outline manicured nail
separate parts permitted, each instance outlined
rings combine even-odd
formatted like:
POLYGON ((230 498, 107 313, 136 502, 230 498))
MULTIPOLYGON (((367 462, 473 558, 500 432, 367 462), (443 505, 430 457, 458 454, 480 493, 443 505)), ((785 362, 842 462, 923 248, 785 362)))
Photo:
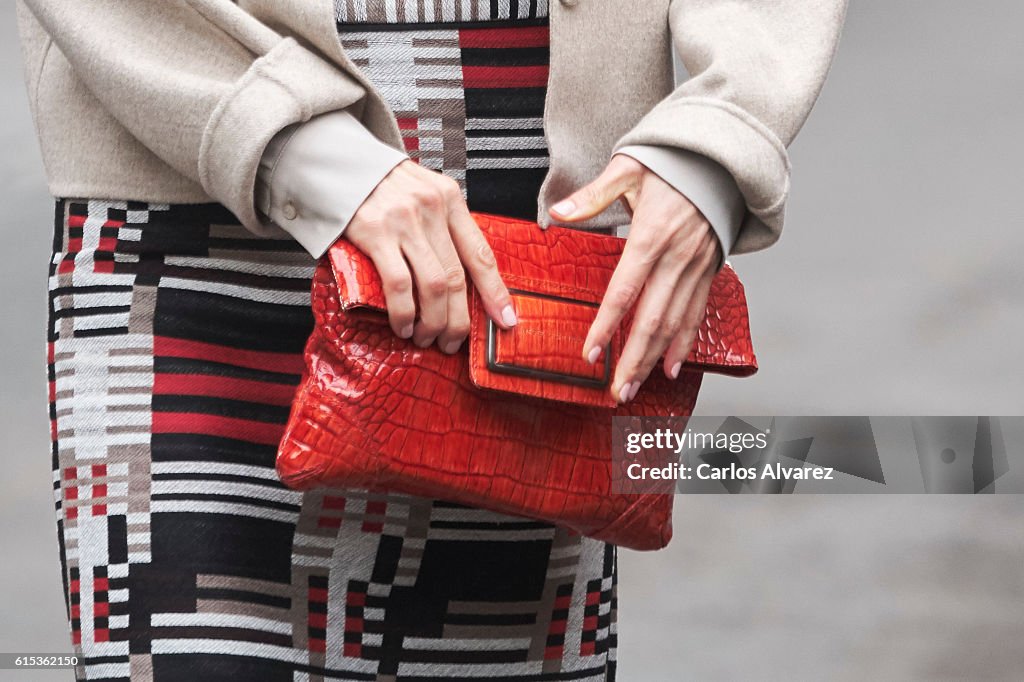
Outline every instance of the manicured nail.
POLYGON ((462 339, 457 341, 452 341, 447 344, 444 349, 445 353, 450 354, 454 354, 458 351, 462 344, 462 339))
POLYGON ((587 359, 589 364, 594 364, 600 356, 601 350, 600 346, 594 346, 588 354, 587 359))
POLYGON ((413 335, 414 331, 414 324, 409 324, 401 329, 399 336, 404 339, 408 339, 413 335))
POLYGON ((516 325, 518 321, 517 317, 511 305, 508 305, 503 309, 501 314, 503 323, 507 326, 511 327, 516 325))
POLYGON ((619 393, 620 402, 624 403, 628 401, 631 390, 631 384, 627 383, 622 386, 619 393))
POLYGON ((635 398, 640 387, 642 382, 639 381, 632 384, 629 395, 629 399, 631 402, 635 398))
POLYGON ((415 345, 421 348, 427 348, 435 342, 436 338, 429 338, 431 339, 426 339, 422 341, 415 342, 415 345))
POLYGON ((571 200, 566 199, 558 203, 553 206, 553 210, 557 213, 565 217, 571 216, 576 210, 576 204, 571 200))
POLYGON ((682 362, 677 362, 671 369, 671 377, 674 379, 678 378, 682 366, 682 362))

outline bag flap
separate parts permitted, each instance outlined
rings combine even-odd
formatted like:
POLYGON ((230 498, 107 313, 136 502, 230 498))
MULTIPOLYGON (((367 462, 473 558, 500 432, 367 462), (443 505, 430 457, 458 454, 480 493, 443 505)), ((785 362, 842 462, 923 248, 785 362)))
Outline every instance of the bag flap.
POLYGON ((386 313, 386 306, 382 283, 378 273, 371 259, 345 239, 339 239, 331 246, 326 254, 335 278, 339 294, 339 303, 342 310, 349 311, 357 310, 361 308, 380 313, 386 313))
MULTIPOLYGON (((519 322, 512 330, 502 330, 488 318, 475 288, 470 287, 471 336, 468 344, 471 379, 478 387, 568 402, 606 407, 617 405, 607 389, 633 316, 627 315, 603 356, 592 366, 581 357, 582 347, 626 241, 621 238, 554 226, 542 231, 534 222, 478 213, 472 214, 493 248, 498 269, 510 291, 519 322)), ((728 264, 713 279, 705 318, 683 371, 713 372, 735 376, 749 376, 758 370, 750 336, 745 295, 740 280, 728 264)), ((339 240, 327 253, 337 283, 341 308, 353 314, 363 310, 380 316, 386 325, 386 306, 380 279, 370 259, 345 240, 339 240)))

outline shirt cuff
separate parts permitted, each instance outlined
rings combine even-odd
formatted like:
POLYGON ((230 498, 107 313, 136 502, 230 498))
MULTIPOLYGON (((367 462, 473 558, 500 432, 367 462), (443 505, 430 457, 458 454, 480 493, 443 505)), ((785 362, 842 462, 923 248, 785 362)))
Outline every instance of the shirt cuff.
POLYGON ((644 145, 626 145, 614 152, 624 154, 637 160, 685 196, 704 215, 721 244, 723 260, 730 254, 739 233, 746 210, 745 201, 735 181, 725 168, 704 155, 682 149, 664 146, 644 145))
POLYGON ((315 258, 319 258, 341 235, 361 205, 385 176, 408 155, 379 140, 349 112, 338 110, 316 116, 305 122, 288 126, 275 135, 265 149, 258 166, 255 191, 256 208, 265 217, 291 235, 315 258))

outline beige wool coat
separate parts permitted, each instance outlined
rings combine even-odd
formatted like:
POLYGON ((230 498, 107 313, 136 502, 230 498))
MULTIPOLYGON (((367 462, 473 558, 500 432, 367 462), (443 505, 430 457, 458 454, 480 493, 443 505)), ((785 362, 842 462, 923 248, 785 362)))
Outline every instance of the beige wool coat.
MULTIPOLYGON (((255 233, 265 228, 254 205, 254 185, 260 158, 269 141, 283 128, 325 112, 347 110, 384 143, 402 149, 397 122, 379 93, 345 54, 338 39, 333 0, 17 0, 28 90, 51 194, 59 197, 122 198, 159 202, 221 202, 255 233)), ((655 145, 691 151, 715 161, 730 172, 747 208, 732 253, 752 252, 773 244, 781 233, 790 183, 790 164, 786 149, 802 126, 821 89, 835 51, 847 0, 550 0, 551 58, 544 122, 551 167, 541 190, 538 220, 547 225, 547 207, 597 176, 617 149, 630 145, 655 145), (676 88, 672 52, 676 51, 691 77, 676 88)), ((603 228, 629 221, 619 206, 584 224, 603 228)))

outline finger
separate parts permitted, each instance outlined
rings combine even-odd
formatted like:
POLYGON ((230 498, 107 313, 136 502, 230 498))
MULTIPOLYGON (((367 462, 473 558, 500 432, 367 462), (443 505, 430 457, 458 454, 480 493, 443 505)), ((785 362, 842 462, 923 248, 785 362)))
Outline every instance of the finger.
POLYGON ((685 299, 676 301, 680 286, 684 280, 687 263, 663 256, 651 274, 637 306, 632 325, 617 364, 611 389, 614 396, 621 402, 632 400, 653 367, 675 336, 682 323, 685 299))
POLYGON ((695 340, 706 315, 707 300, 715 274, 714 268, 703 274, 686 303, 687 307, 683 319, 683 323, 681 328, 666 351, 663 367, 666 375, 673 379, 678 378, 683 364, 691 352, 695 340))
MULTIPOLYGON (((662 325, 654 339, 645 343, 639 338, 639 352, 643 356, 633 365, 633 353, 626 363, 619 362, 624 375, 623 382, 630 383, 629 400, 633 399, 660 359, 685 327, 690 302, 700 281, 703 270, 700 263, 690 263, 679 277, 666 306, 662 325)), ((634 332, 631 330, 627 345, 631 344, 634 332)))
POLYGON ((380 276, 390 325, 395 334, 404 339, 413 337, 416 309, 413 294, 413 280, 408 265, 402 255, 401 251, 397 245, 370 249, 367 255, 370 256, 380 276))
MULTIPOLYGON (((441 350, 448 354, 456 353, 470 333, 470 319, 464 273, 461 277, 462 287, 449 289, 447 313, 447 326, 438 339, 438 345, 441 350)), ((463 272, 460 264, 459 273, 463 272)))
POLYGON ((552 206, 549 212, 555 218, 562 221, 571 222, 589 219, 604 211, 621 196, 627 192, 634 190, 643 168, 639 163, 627 157, 616 155, 601 174, 595 179, 566 198, 552 206))
POLYGON ((630 310, 641 294, 645 282, 664 250, 665 246, 657 228, 645 228, 642 218, 634 221, 633 234, 627 239, 621 258, 614 272, 583 346, 583 357, 592 364, 599 358, 603 349, 608 345, 626 313, 630 310))
MULTIPOLYGON (((691 341, 696 332, 696 327, 691 333, 687 331, 688 326, 701 322, 692 323, 694 295, 709 272, 713 273, 712 262, 717 252, 712 249, 703 249, 693 256, 682 261, 686 264, 678 280, 665 311, 660 331, 656 338, 641 345, 640 352, 644 355, 634 367, 629 366, 632 361, 632 354, 625 364, 620 362, 619 366, 623 372, 627 373, 623 381, 630 383, 629 400, 633 399, 641 386, 647 379, 654 366, 675 340, 689 333, 691 341)), ((680 262, 678 249, 666 255, 664 260, 680 262)), ((670 370, 675 369, 678 359, 668 365, 670 370)), ((629 338, 626 345, 631 345, 632 338, 629 338)), ((636 319, 642 319, 639 312, 636 319)), ((630 337, 635 333, 631 330, 630 337)))
POLYGON ((449 215, 449 227, 454 246, 474 285, 480 294, 483 306, 488 315, 492 319, 503 329, 508 329, 516 325, 518 321, 509 292, 498 270, 492 249, 459 195, 459 202, 453 202, 449 215))
POLYGON ((422 348, 429 347, 446 327, 447 319, 447 295, 448 287, 447 276, 434 251, 421 232, 412 234, 402 245, 402 252, 409 264, 419 297, 419 320, 415 325, 413 338, 416 345, 422 348))
POLYGON ((437 339, 438 346, 444 353, 455 354, 469 333, 470 329, 470 320, 467 296, 466 274, 446 225, 432 222, 428 236, 431 245, 445 274, 447 285, 447 305, 446 326, 437 339))

